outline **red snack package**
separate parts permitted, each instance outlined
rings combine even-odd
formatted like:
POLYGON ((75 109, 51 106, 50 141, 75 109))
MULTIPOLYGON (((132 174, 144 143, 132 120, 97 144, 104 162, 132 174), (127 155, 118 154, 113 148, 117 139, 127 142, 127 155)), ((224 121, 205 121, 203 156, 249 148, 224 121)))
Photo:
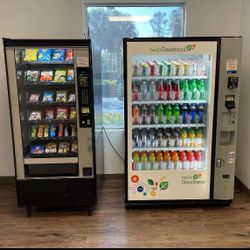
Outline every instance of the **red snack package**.
POLYGON ((66 49, 66 52, 65 61, 72 61, 73 59, 73 50, 71 49, 66 49))

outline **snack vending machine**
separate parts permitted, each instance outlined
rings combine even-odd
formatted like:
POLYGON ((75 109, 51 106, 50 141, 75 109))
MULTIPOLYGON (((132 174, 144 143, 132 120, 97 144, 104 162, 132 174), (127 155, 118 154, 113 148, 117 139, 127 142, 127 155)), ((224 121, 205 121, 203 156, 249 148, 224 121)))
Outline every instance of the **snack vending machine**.
POLYGON ((169 205, 199 204, 230 205, 233 199, 238 112, 239 96, 239 77, 241 54, 241 37, 190 37, 188 38, 144 38, 124 39, 124 80, 126 88, 125 103, 126 165, 125 163, 126 183, 125 198, 126 206, 158 204, 169 205))
POLYGON ((91 46, 90 40, 33 40, 3 39, 4 47, 10 106, 17 191, 18 206, 27 206, 27 215, 31 216, 32 206, 87 206, 89 214, 96 201, 95 135, 92 75, 91 46))

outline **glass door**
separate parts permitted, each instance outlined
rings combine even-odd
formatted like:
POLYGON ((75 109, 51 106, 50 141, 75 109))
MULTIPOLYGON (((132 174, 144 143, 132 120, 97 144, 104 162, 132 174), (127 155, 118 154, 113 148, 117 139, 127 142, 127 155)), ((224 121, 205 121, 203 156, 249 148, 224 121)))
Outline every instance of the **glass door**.
POLYGON ((213 113, 213 104, 216 56, 216 42, 212 43, 210 50, 202 48, 202 44, 193 43, 194 49, 197 45, 202 49, 196 51, 187 44, 169 43, 158 47, 156 43, 146 43, 134 42, 128 51, 128 81, 129 85, 128 96, 128 128, 129 144, 128 149, 129 154, 128 178, 130 199, 209 199, 212 131, 213 113), (180 53, 180 48, 186 48, 187 53, 180 53))
POLYGON ((32 158, 74 157, 78 157, 77 140, 77 123, 75 89, 73 51, 72 49, 58 48, 29 48, 27 49, 15 49, 15 55, 18 90, 21 129, 22 131, 23 153, 24 160, 32 158))

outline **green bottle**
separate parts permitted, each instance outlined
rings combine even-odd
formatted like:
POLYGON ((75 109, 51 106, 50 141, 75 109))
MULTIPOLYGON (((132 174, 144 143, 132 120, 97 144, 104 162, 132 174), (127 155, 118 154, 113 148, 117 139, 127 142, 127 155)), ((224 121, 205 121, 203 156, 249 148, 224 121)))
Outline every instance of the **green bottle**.
POLYGON ((169 124, 171 120, 172 112, 172 108, 170 104, 167 104, 165 107, 165 111, 166 123, 169 124))
POLYGON ((179 105, 177 104, 175 104, 173 108, 173 115, 175 119, 175 123, 179 123, 179 119, 180 113, 179 105))

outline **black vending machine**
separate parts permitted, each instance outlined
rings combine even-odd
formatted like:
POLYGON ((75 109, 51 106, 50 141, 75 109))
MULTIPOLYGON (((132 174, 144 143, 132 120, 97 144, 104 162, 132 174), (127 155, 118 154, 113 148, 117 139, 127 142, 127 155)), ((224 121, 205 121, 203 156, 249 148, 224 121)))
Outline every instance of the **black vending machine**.
POLYGON ((11 120, 16 179, 18 205, 27 207, 27 215, 31 217, 32 207, 77 206, 87 207, 90 216, 92 208, 97 203, 96 182, 95 131, 91 50, 91 40, 43 40, 3 39, 11 116, 11 120))

